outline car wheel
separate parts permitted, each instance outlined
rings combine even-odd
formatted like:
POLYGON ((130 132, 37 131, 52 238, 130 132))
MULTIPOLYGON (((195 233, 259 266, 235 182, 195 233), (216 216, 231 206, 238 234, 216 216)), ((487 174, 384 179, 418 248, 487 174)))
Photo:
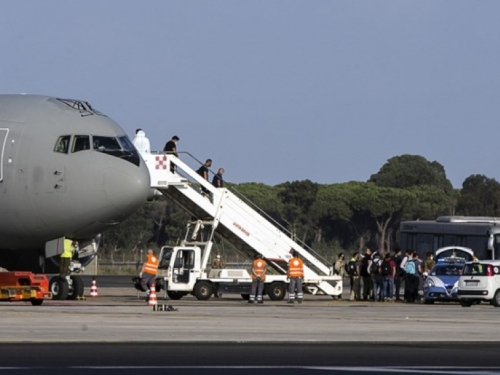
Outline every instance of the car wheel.
POLYGON ((462 307, 471 307, 473 302, 468 300, 465 300, 461 299, 460 302, 459 302, 462 307))
POLYGON ((426 299, 424 299, 424 304, 434 304, 434 300, 426 299))
POLYGON ((248 301, 250 296, 249 294, 241 294, 241 296, 243 299, 248 301))
POLYGON ((500 290, 497 290, 495 293, 494 297, 492 301, 493 306, 498 307, 500 307, 500 290))

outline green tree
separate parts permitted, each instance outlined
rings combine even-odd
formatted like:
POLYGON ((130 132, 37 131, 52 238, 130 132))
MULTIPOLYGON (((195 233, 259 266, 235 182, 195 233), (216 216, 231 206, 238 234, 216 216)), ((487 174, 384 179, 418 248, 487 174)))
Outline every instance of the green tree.
POLYGON ((281 213, 283 206, 278 197, 278 189, 274 187, 261 183, 244 183, 235 185, 230 188, 234 193, 243 199, 243 201, 258 211, 264 211, 266 215, 268 215, 275 220, 282 223, 281 213))
POLYGON ((453 215, 456 202, 456 192, 452 192, 452 194, 447 194, 441 189, 435 186, 414 186, 406 190, 412 195, 412 202, 407 211, 403 219, 420 220, 433 220, 439 216, 446 215, 453 215))
POLYGON ((306 242, 307 237, 311 229, 313 229, 315 224, 311 214, 311 210, 316 200, 319 185, 308 180, 303 181, 299 181, 287 182, 278 186, 278 196, 283 205, 283 210, 284 216, 289 225, 289 229, 293 237, 301 238, 302 242, 306 242))
POLYGON ((380 187, 372 183, 358 183, 353 185, 354 191, 353 199, 351 205, 354 212, 353 221, 357 226, 364 229, 363 233, 369 232, 376 233, 376 245, 378 250, 383 251, 391 250, 392 244, 394 227, 398 224, 407 209, 410 205, 412 200, 411 194, 407 191, 403 189, 380 187))
POLYGON ((389 187, 405 189, 415 186, 429 185, 438 187, 449 194, 453 189, 451 182, 447 179, 444 167, 439 163, 435 161, 431 162, 427 161, 424 157, 417 155, 407 155, 396 156, 388 160, 382 167, 379 172, 371 176, 369 180, 378 186, 385 187, 389 187))
POLYGON ((142 247, 147 247, 150 240, 153 234, 153 222, 148 218, 146 204, 134 214, 118 225, 103 233, 103 241, 104 253, 107 254, 112 262, 116 261, 115 256, 120 254, 123 262, 127 257, 132 261, 138 261, 137 257, 142 247))
POLYGON ((310 215, 316 220, 316 232, 314 242, 318 244, 324 242, 338 243, 344 248, 348 248, 354 239, 353 233, 350 227, 350 223, 353 213, 350 203, 352 197, 351 190, 347 184, 329 184, 325 185, 319 185, 316 199, 311 209, 310 215))
POLYGON ((468 177, 464 180, 458 202, 457 212, 464 215, 475 216, 500 216, 500 185, 495 179, 486 177, 485 175, 476 174, 468 177))

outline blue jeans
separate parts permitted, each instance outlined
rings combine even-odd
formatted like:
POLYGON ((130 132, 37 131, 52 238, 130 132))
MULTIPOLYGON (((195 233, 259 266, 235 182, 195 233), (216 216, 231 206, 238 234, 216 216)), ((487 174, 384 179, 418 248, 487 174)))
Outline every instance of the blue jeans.
POLYGON ((379 274, 378 274, 370 276, 372 277, 372 281, 373 299, 374 301, 383 300, 383 278, 384 277, 379 274))
POLYGON ((382 294, 382 301, 386 298, 392 299, 393 298, 394 284, 394 279, 391 275, 390 277, 384 277, 383 283, 382 294))

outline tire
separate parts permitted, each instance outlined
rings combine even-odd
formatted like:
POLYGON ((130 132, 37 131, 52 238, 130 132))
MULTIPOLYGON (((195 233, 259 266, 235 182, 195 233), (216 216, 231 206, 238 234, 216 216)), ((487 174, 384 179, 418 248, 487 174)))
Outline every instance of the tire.
POLYGON ((241 296, 244 300, 248 301, 250 297, 250 295, 248 294, 241 294, 241 296))
POLYGON ((42 305, 44 300, 42 299, 31 298, 30 301, 33 306, 38 306, 42 305))
POLYGON ((497 290, 495 293, 495 294, 492 301, 493 306, 498 307, 500 307, 500 290, 497 290))
POLYGON ((167 293, 168 297, 172 300, 180 300, 184 295, 185 297, 185 292, 173 291, 167 291, 167 293))
POLYGON ((75 300, 84 295, 84 284, 82 278, 79 276, 70 276, 71 282, 72 280, 72 285, 68 292, 67 299, 70 300, 75 300))
POLYGON ((473 303, 473 302, 468 300, 460 299, 460 301, 459 302, 462 307, 471 307, 473 303))
POLYGON ((211 283, 206 281, 198 281, 200 282, 196 283, 194 288, 193 293, 198 300, 208 300, 211 296, 213 292, 213 287, 211 283))
POLYGON ((272 282, 267 289, 267 293, 270 299, 274 301, 281 301, 285 298, 286 292, 286 288, 284 284, 280 282, 272 282))
POLYGON ((434 304, 434 300, 424 299, 424 304, 434 304))
POLYGON ((159 292, 164 289, 163 286, 163 284, 162 279, 159 278, 155 280, 155 291, 158 292, 159 292))
POLYGON ((68 297, 69 287, 67 280, 59 276, 55 276, 53 277, 52 277, 49 283, 49 287, 50 291, 52 294, 52 299, 55 300, 64 300, 68 297))

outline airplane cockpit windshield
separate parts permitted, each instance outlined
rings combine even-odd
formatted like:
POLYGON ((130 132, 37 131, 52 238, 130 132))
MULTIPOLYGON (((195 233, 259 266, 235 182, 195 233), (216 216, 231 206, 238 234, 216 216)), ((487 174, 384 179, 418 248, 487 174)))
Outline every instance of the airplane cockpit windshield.
POLYGON ((60 136, 57 141, 54 150, 55 152, 67 154, 69 147, 71 135, 66 135, 64 136, 60 136))
POLYGON ((140 165, 140 156, 127 136, 123 136, 115 137, 111 136, 83 135, 76 135, 72 136, 68 135, 62 135, 57 140, 54 148, 54 152, 67 154, 70 149, 72 153, 88 150, 93 150, 123 159, 132 163, 138 166, 140 165))
POLYGON ((105 136, 100 136, 92 135, 93 143, 93 149, 97 151, 124 159, 138 166, 139 166, 140 162, 140 158, 136 150, 126 136, 122 136, 117 138, 113 137, 105 136))

